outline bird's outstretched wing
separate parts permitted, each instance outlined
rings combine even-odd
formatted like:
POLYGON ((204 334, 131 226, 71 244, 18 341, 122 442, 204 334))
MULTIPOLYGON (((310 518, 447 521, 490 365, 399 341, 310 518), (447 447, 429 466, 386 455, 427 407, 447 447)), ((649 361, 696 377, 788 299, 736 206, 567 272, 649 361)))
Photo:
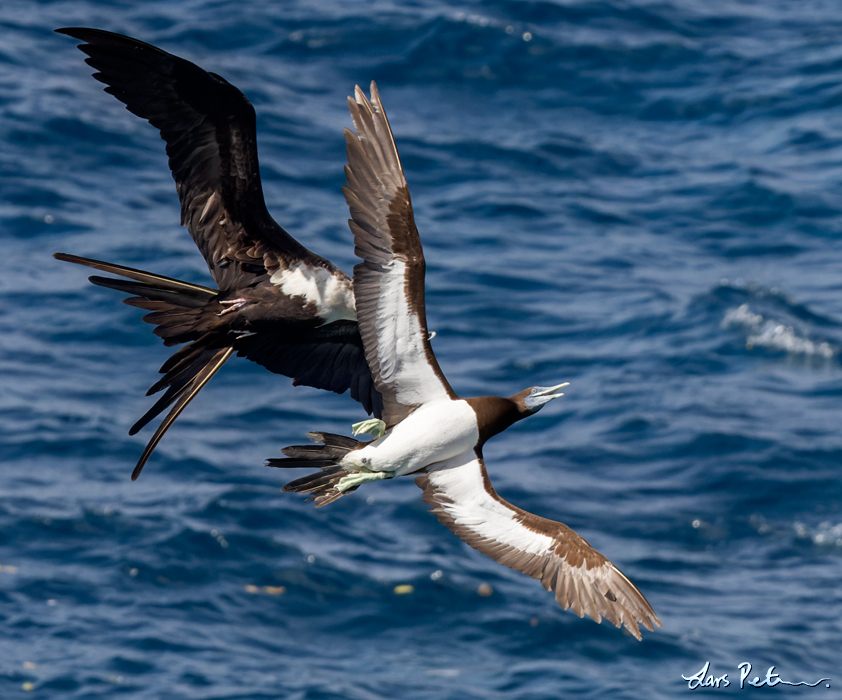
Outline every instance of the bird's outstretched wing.
POLYGON ((354 267, 354 284, 358 320, 369 366, 377 388, 384 400, 383 419, 389 427, 402 420, 418 406, 430 400, 455 396, 439 367, 429 342, 424 297, 425 260, 414 220, 410 196, 392 133, 375 84, 371 83, 371 103, 357 86, 354 99, 348 98, 356 133, 345 130, 348 163, 345 170, 348 185, 343 188, 352 218, 349 222, 355 241, 355 252, 363 261, 354 267))
POLYGON ((423 489, 423 498, 440 521, 470 546, 503 564, 540 580, 546 589, 552 591, 563 609, 570 609, 580 617, 587 615, 598 623, 604 618, 618 627, 622 625, 640 641, 640 624, 649 630, 662 624, 644 596, 613 564, 566 525, 531 514, 505 501, 493 490, 482 458, 470 452, 430 468, 427 473, 416 478, 417 485, 423 489))
POLYGON ((369 412, 380 413, 381 398, 375 389, 358 331, 351 280, 328 261, 303 248, 272 219, 265 206, 258 167, 254 109, 242 93, 222 78, 192 63, 133 38, 91 28, 68 28, 56 30, 87 43, 79 46, 96 72, 94 77, 131 112, 155 125, 164 141, 181 206, 181 218, 202 253, 220 290, 215 290, 110 263, 59 253, 55 257, 133 280, 92 277, 92 283, 134 295, 125 302, 152 312, 143 319, 154 325, 167 346, 188 343, 160 368, 164 376, 149 392, 167 391, 131 429, 132 435, 170 406, 174 406, 153 437, 135 469, 135 478, 166 430, 233 352, 306 385, 342 393, 347 390, 369 412))
POLYGON ((249 286, 279 271, 281 277, 288 269, 321 268, 333 273, 334 265, 303 247, 272 219, 266 208, 259 174, 254 107, 239 90, 221 77, 147 43, 126 36, 90 28, 63 28, 56 31, 86 42, 78 47, 89 57, 85 61, 97 71, 93 76, 107 86, 104 90, 125 104, 128 110, 155 125, 164 141, 181 205, 181 219, 201 251, 218 286, 222 291, 249 286))

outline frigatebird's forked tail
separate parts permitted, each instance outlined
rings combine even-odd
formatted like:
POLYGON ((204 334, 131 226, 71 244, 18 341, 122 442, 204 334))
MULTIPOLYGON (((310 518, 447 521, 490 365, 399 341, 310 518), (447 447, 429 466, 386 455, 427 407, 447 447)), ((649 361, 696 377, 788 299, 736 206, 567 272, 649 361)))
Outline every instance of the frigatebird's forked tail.
POLYGON ((125 104, 127 109, 157 127, 164 142, 181 207, 181 220, 202 253, 218 289, 205 288, 118 265, 61 254, 56 257, 128 278, 131 282, 95 277, 93 283, 136 295, 126 302, 152 312, 146 317, 167 345, 189 342, 162 367, 165 377, 150 390, 168 389, 162 398, 132 429, 136 430, 171 405, 175 406, 147 448, 134 473, 135 478, 157 442, 176 417, 234 351, 301 384, 342 393, 347 390, 368 412, 380 416, 381 399, 373 384, 359 334, 351 280, 327 260, 307 250, 274 221, 265 206, 258 165, 254 109, 242 93, 224 79, 192 63, 133 38, 86 27, 56 30, 85 42, 79 46, 107 92, 125 104))
POLYGON ((95 276, 89 278, 93 284, 133 294, 125 303, 150 311, 144 320, 156 324, 155 334, 163 338, 165 345, 190 342, 169 358, 160 371, 164 376, 149 389, 147 396, 166 388, 162 397, 129 429, 132 436, 171 405, 171 410, 149 441, 132 474, 133 481, 138 477, 146 462, 165 433, 188 404, 230 357, 234 350, 223 334, 217 332, 219 324, 212 308, 218 295, 215 290, 138 270, 62 253, 57 253, 53 256, 60 260, 83 265, 127 278, 122 280, 95 276))
POLYGON ((380 414, 379 396, 373 390, 356 323, 348 321, 339 321, 319 326, 307 321, 299 322, 278 320, 261 333, 242 330, 242 317, 230 312, 231 306, 220 292, 201 286, 123 266, 57 252, 55 258, 124 277, 120 279, 93 276, 88 279, 94 284, 133 295, 123 301, 129 305, 149 311, 143 320, 156 326, 154 332, 168 346, 187 343, 169 358, 159 370, 163 377, 148 390, 147 396, 165 390, 162 396, 130 429, 130 436, 135 434, 166 410, 170 410, 149 441, 131 476, 136 479, 163 436, 190 402, 234 353, 257 362, 276 373, 291 377, 294 383, 343 393, 349 389, 369 413, 380 414))

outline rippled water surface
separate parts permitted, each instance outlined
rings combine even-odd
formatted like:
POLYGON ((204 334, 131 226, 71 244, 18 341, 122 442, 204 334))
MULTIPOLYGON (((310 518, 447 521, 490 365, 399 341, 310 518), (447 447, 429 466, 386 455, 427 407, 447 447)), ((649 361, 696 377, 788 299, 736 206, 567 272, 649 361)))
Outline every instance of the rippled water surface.
POLYGON ((0 698, 417 699, 673 698, 689 692, 683 680, 706 663, 739 694, 737 664, 749 661, 759 677, 772 664, 786 681, 832 680, 830 689, 790 689, 799 696, 831 697, 842 684, 842 463, 839 404, 842 393, 842 4, 817 0, 604 2, 227 3, 208 0, 125 2, 7 0, 0 9, 0 267, 0 698), (261 464, 314 428, 343 433, 362 415, 350 399, 300 388, 241 359, 226 366, 167 435, 138 483, 128 478, 145 440, 126 431, 151 403, 142 397, 168 353, 118 294, 88 285, 84 270, 51 259, 58 249, 208 284, 204 262, 178 221, 177 201, 160 138, 100 89, 71 40, 51 30, 77 24, 131 34, 197 62, 241 87, 257 108, 264 188, 273 216, 305 245, 350 271, 354 263, 342 193, 347 94, 377 79, 400 148, 428 261, 427 304, 437 357, 455 390, 466 397, 570 380, 567 397, 494 439, 484 453, 500 494, 525 509, 567 522, 616 563, 645 593, 665 625, 642 641, 562 611, 539 584, 470 550, 428 514, 411 480, 376 483, 322 510, 279 490, 285 476, 261 464))

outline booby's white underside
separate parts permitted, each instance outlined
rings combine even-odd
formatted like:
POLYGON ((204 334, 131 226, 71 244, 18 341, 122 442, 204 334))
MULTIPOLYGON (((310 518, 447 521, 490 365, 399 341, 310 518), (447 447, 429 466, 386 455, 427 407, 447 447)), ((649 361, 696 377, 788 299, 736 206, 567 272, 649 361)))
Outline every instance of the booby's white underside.
POLYGON ((473 448, 479 438, 476 414, 466 401, 445 398, 426 403, 382 436, 362 449, 349 452, 339 464, 350 471, 385 472, 389 478, 411 474, 432 464, 446 460, 473 448))

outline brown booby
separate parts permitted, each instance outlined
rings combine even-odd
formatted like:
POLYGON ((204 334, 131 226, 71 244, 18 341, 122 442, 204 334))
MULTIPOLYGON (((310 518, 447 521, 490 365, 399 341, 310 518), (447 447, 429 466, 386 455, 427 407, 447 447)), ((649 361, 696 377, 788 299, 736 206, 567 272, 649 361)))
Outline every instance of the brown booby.
POLYGON ((354 287, 359 328, 375 387, 383 397, 384 435, 367 443, 328 433, 309 433, 316 444, 284 448, 285 459, 268 460, 271 467, 318 467, 322 470, 288 483, 283 490, 310 494, 319 508, 370 481, 414 474, 426 502, 440 521, 469 545, 505 565, 538 579, 556 598, 561 607, 599 622, 604 618, 641 639, 639 624, 650 630, 661 621, 640 591, 606 558, 566 525, 527 512, 503 500, 492 487, 483 458, 483 447, 490 438, 561 396, 562 385, 529 388, 508 398, 489 396, 459 399, 442 373, 429 341, 425 311, 425 261, 398 152, 374 82, 370 102, 358 86, 349 104, 357 135, 346 128, 347 157, 345 193, 357 256, 363 260, 354 269, 354 287))
POLYGON ((307 250, 272 219, 265 205, 258 165, 254 108, 240 91, 221 77, 151 45, 126 36, 89 28, 63 28, 55 31, 79 39, 95 78, 106 85, 105 91, 124 103, 129 111, 155 125, 164 141, 181 206, 181 220, 204 256, 217 289, 191 284, 132 268, 62 253, 54 257, 113 274, 126 279, 90 277, 92 283, 134 295, 124 302, 151 312, 142 319, 156 326, 154 332, 169 346, 187 343, 161 366, 162 377, 146 394, 167 391, 129 431, 133 435, 168 407, 173 406, 150 440, 131 476, 135 480, 163 435, 198 392, 235 352, 277 373, 293 378, 293 383, 339 392, 349 391, 368 413, 380 416, 381 401, 365 359, 356 319, 352 280, 329 261, 307 250))

